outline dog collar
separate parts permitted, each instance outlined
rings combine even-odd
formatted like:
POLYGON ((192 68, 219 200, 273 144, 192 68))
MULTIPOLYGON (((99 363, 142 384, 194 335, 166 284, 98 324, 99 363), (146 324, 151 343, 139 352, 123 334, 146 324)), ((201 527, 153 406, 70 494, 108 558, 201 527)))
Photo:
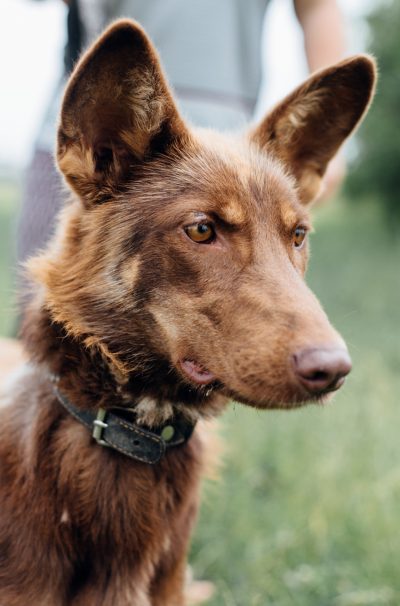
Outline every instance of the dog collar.
POLYGON ((150 464, 155 464, 159 462, 169 448, 185 444, 191 436, 196 423, 191 423, 181 417, 176 417, 161 426, 151 430, 135 424, 125 418, 125 417, 136 413, 133 409, 125 408, 115 408, 111 410, 100 408, 96 411, 77 409, 54 384, 54 389, 58 400, 70 414, 88 428, 92 432, 92 436, 100 446, 111 448, 135 460, 150 464))

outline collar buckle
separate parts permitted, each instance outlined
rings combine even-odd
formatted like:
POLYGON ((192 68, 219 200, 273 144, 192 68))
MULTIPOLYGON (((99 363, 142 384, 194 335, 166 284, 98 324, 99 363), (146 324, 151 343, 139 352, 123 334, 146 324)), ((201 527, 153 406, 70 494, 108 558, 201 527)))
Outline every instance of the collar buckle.
POLYGON ((81 409, 74 406, 55 384, 54 391, 58 401, 74 418, 85 426, 90 431, 93 438, 99 445, 113 449, 129 457, 142 463, 155 464, 164 456, 166 449, 185 444, 190 438, 196 425, 183 418, 177 418, 166 425, 157 429, 144 427, 128 421, 123 413, 130 410, 122 407, 119 416, 110 409, 99 408, 95 411, 91 409, 81 409))
POLYGON ((103 439, 103 435, 104 429, 108 428, 108 424, 104 421, 107 414, 106 410, 100 407, 98 410, 96 418, 93 422, 93 427, 92 436, 96 441, 99 444, 103 446, 109 446, 107 442, 103 439))

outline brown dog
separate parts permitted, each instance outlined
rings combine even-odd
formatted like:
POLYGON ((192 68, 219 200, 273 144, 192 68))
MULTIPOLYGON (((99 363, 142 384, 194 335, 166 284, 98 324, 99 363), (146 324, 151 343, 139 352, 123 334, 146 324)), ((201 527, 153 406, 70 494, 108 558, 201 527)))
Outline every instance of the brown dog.
POLYGON ((31 362, 9 392, 0 420, 0 606, 133 606, 179 606, 184 603, 183 590, 187 545, 196 515, 203 449, 195 421, 219 414, 231 398, 261 408, 298 406, 308 401, 320 401, 341 385, 351 366, 344 342, 331 326, 319 304, 303 281, 307 260, 308 205, 316 195, 327 163, 359 122, 369 104, 375 81, 374 63, 366 56, 357 56, 313 75, 247 135, 233 138, 206 131, 190 131, 177 110, 150 41, 138 25, 124 20, 110 27, 78 64, 65 93, 58 136, 57 161, 74 195, 62 214, 52 246, 29 264, 39 289, 22 331, 31 362))

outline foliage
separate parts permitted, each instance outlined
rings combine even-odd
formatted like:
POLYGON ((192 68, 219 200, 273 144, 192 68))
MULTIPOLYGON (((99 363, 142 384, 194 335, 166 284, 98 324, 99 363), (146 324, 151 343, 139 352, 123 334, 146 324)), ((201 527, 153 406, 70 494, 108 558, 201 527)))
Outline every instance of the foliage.
POLYGON ((378 196, 379 200, 392 228, 398 228, 400 223, 400 207, 398 196, 400 189, 400 123, 399 119, 400 97, 400 2, 397 0, 381 1, 378 6, 370 15, 368 19, 370 30, 370 50, 377 58, 380 75, 376 97, 371 110, 359 134, 360 152, 358 164, 352 172, 348 181, 349 192, 357 197, 378 196))

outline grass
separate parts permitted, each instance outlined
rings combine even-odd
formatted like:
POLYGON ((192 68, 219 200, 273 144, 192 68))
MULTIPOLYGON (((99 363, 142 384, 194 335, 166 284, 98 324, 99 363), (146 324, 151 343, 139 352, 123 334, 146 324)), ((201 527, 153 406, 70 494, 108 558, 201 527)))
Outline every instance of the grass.
POLYGON ((16 181, 11 179, 7 180, 0 180, 0 335, 12 336, 16 329, 16 313, 15 290, 16 273, 15 268, 16 232, 17 217, 20 198, 20 189, 16 181))
MULTIPOLYGON (((400 375, 399 321, 400 317, 400 244, 389 239, 373 206, 350 207, 342 202, 328 207, 318 213, 308 280, 326 308, 331 319, 349 343, 354 369, 345 387, 328 407, 310 407, 291 413, 279 412, 262 413, 234 404, 222 420, 222 432, 228 449, 220 481, 206 485, 200 518, 190 556, 196 575, 216 582, 217 594, 209 606, 398 606, 400 602, 400 577, 398 571, 400 556, 399 510, 400 490, 400 409, 399 405, 400 375)), ((10 333, 14 325, 11 310, 12 274, 9 270, 12 218, 17 190, 9 190, 8 197, 2 195, 0 206, 0 334, 10 333)))

